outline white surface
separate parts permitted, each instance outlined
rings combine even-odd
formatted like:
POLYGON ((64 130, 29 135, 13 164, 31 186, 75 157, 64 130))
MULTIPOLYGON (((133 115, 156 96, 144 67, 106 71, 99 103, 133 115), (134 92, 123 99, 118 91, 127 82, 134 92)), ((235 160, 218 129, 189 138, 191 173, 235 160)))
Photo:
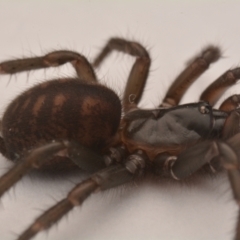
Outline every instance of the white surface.
MULTIPOLYGON (((239 64, 240 58, 239 24, 240 20, 240 4, 235 1, 179 1, 88 1, 22 1, 15 5, 12 1, 0 1, 0 27, 1 31, 0 46, 0 60, 25 56, 39 55, 55 49, 69 49, 79 51, 91 59, 110 37, 117 36, 137 40, 150 49, 153 62, 149 79, 141 106, 146 107, 154 107, 160 102, 166 90, 173 79, 183 67, 185 62, 205 45, 210 43, 220 45, 224 51, 224 58, 217 63, 193 85, 183 99, 184 103, 197 101, 202 90, 219 75, 229 68, 239 64)), ((225 240, 232 239, 234 231, 237 212, 237 208, 233 200, 229 186, 225 177, 221 176, 216 179, 204 179, 196 185, 161 184, 161 181, 153 183, 147 182, 94 195, 84 203, 83 207, 77 208, 47 233, 41 233, 34 239, 39 240, 63 240, 67 239, 76 240, 96 240, 103 239, 120 240, 125 239, 197 240, 220 239, 225 240)), ((2 198, 0 209, 0 239, 12 240, 37 216, 45 209, 63 197, 80 178, 76 176, 49 179, 43 179, 38 176, 27 176, 2 198)), ((14 96, 38 81, 49 78, 70 75, 71 67, 67 66, 50 72, 39 71, 31 73, 27 82, 27 74, 19 74, 13 77, 8 85, 9 77, 1 76, 0 89, 1 113, 14 96)), ((114 54, 97 73, 99 77, 121 92, 133 60, 120 54, 114 54)), ((0 161, 2 175, 11 164, 2 157, 0 161)), ((236 86, 227 92, 223 99, 232 94, 239 92, 236 86)))

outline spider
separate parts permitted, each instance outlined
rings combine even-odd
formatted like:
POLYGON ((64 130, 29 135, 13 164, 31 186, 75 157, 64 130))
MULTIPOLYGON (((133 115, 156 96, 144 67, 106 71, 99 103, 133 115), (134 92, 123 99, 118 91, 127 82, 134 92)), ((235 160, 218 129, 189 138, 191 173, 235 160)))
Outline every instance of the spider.
MULTIPOLYGON (((151 62, 149 53, 141 44, 120 38, 111 38, 91 65, 84 56, 76 52, 60 50, 49 53, 44 56, 6 61, 0 63, 0 74, 10 74, 42 68, 55 67, 70 62, 77 72, 77 78, 61 78, 45 82, 29 89, 13 100, 7 108, 3 116, 1 124, 0 153, 17 164, 0 178, 0 197, 4 193, 32 169, 59 171, 78 168, 90 173, 89 177, 75 186, 66 197, 47 210, 32 223, 17 239, 26 240, 33 238, 39 231, 49 228, 75 207, 81 205, 88 196, 97 191, 109 189, 144 177, 150 173, 163 178, 182 180, 201 170, 213 174, 221 170, 227 171, 235 200, 240 203, 240 192, 238 187, 240 183, 239 163, 240 147, 239 114, 240 95, 231 96, 223 102, 219 109, 212 108, 224 91, 235 83, 240 77, 240 68, 230 69, 211 84, 202 94, 199 102, 179 105, 180 100, 189 87, 210 65, 221 57, 221 52, 218 47, 210 45, 205 48, 187 64, 186 68, 180 73, 168 90, 161 104, 155 109, 141 109, 137 106, 141 98, 148 75, 151 62), (136 60, 129 75, 123 97, 121 101, 114 91, 102 85, 98 82, 94 71, 114 49, 134 56, 136 60)), ((238 221, 235 239, 240 239, 240 221, 238 221)))

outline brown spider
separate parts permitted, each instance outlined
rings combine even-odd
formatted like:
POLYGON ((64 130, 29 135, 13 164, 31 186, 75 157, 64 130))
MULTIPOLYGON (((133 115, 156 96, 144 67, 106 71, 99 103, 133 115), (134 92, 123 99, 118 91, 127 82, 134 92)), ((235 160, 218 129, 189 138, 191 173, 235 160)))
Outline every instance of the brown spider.
MULTIPOLYGON (((118 97, 113 91, 98 83, 93 68, 85 57, 75 52, 67 51, 56 51, 40 57, 12 60, 0 63, 0 73, 8 74, 61 65, 70 62, 76 70, 77 78, 62 78, 42 83, 26 91, 11 102, 4 114, 2 121, 2 138, 0 138, 0 151, 6 158, 10 159, 16 163, 14 167, 0 178, 0 196, 32 169, 60 171, 75 168, 79 168, 93 174, 84 181, 75 186, 66 197, 45 212, 19 236, 17 240, 26 240, 31 238, 39 232, 50 227, 76 206, 80 205, 92 193, 101 190, 105 190, 143 177, 148 173, 153 173, 161 177, 179 180, 185 179, 199 170, 206 172, 214 173, 223 169, 227 170, 229 178, 236 201, 240 202, 240 192, 237 188, 240 184, 239 163, 240 152, 239 112, 240 95, 234 95, 224 101, 218 110, 212 108, 223 92, 240 78, 240 68, 229 70, 221 76, 203 92, 198 103, 178 105, 185 92, 194 81, 208 68, 210 64, 218 60, 221 54, 219 48, 214 46, 208 46, 188 64, 186 68, 175 80, 169 89, 162 103, 158 108, 147 110, 139 109, 138 104, 141 98, 148 75, 151 61, 148 53, 144 47, 138 43, 112 37, 92 64, 97 68, 113 49, 133 55, 136 59, 129 76, 122 100, 122 107, 118 97)), ((240 221, 238 221, 235 239, 240 239, 240 221)))

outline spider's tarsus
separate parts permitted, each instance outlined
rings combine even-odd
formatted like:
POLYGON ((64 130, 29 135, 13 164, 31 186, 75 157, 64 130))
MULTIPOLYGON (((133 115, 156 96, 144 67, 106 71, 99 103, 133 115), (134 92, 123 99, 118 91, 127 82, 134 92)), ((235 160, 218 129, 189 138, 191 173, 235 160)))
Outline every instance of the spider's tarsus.
POLYGON ((183 96, 187 90, 198 77, 206 71, 211 63, 213 63, 219 59, 221 55, 221 52, 219 48, 215 46, 211 45, 209 45, 201 51, 201 53, 196 55, 196 56, 188 61, 187 64, 186 68, 179 74, 173 82, 166 94, 163 100, 163 102, 160 106, 166 107, 170 107, 178 105, 183 96))
POLYGON ((222 57, 222 52, 219 46, 211 45, 211 44, 206 46, 200 51, 202 52, 198 53, 187 61, 186 64, 187 66, 191 64, 198 58, 203 58, 206 62, 210 63, 214 63, 222 57))
POLYGON ((59 219, 70 211, 74 206, 68 199, 63 199, 62 201, 58 202, 55 206, 51 208, 46 212, 38 218, 36 220, 33 224, 20 235, 18 236, 17 240, 29 240, 39 232, 50 227, 53 223, 56 223, 59 219))
POLYGON ((210 63, 210 62, 212 63, 218 60, 222 55, 221 49, 219 47, 212 45, 210 45, 206 47, 202 50, 202 56, 206 61, 210 63))

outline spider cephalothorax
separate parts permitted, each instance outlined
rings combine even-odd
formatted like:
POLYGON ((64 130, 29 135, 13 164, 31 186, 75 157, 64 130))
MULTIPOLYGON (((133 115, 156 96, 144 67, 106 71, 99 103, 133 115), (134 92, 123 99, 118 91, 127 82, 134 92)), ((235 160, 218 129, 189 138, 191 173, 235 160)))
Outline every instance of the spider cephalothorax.
MULTIPOLYGON (((219 109, 213 109, 214 105, 224 91, 238 80, 240 76, 240 68, 227 71, 203 92, 198 103, 178 105, 187 88, 208 68, 210 64, 218 60, 221 54, 219 48, 214 46, 208 46, 188 64, 186 68, 175 80, 169 89, 163 101, 158 108, 145 110, 138 107, 148 75, 151 61, 147 50, 138 43, 118 38, 112 38, 106 45, 93 63, 92 67, 85 57, 75 52, 67 51, 56 51, 40 57, 7 61, 0 63, 0 74, 13 74, 18 72, 61 65, 70 61, 76 70, 77 78, 62 78, 42 83, 26 91, 15 99, 7 108, 2 118, 2 138, 0 138, 0 150, 3 155, 17 164, 0 178, 0 196, 33 168, 41 169, 66 170, 70 168, 80 168, 92 174, 89 178, 75 186, 69 193, 67 197, 46 211, 28 228, 19 236, 17 240, 26 240, 55 223, 75 206, 80 205, 89 195, 97 190, 105 190, 145 176, 146 173, 153 173, 161 177, 181 180, 204 168, 206 172, 214 173, 219 170, 226 169, 228 173, 235 199, 240 200, 239 187, 240 183, 239 162, 240 155, 239 110, 240 97, 235 95, 225 100, 219 109), (124 93, 121 106, 119 97, 110 89, 100 84, 97 80, 93 68, 98 66, 112 50, 122 51, 137 58, 130 73, 124 93)), ((240 239, 239 221, 235 239, 240 239)))

